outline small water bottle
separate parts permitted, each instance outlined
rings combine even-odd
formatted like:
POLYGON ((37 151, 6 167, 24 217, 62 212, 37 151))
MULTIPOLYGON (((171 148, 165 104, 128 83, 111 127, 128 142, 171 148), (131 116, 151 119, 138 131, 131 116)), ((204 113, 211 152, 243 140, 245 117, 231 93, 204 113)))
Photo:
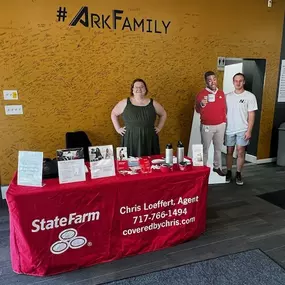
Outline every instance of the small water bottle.
POLYGON ((172 166, 173 162, 173 151, 172 144, 170 143, 166 145, 165 156, 165 161, 167 164, 171 164, 172 166))
POLYGON ((178 165, 179 163, 184 161, 184 147, 181 141, 178 141, 177 150, 177 161, 178 165))

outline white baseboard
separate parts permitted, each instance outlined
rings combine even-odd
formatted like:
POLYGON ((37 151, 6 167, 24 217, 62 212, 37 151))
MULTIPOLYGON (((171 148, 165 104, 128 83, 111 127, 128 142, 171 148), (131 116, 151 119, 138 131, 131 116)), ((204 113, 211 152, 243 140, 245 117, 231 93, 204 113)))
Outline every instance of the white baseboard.
POLYGON ((8 186, 1 186, 1 191, 2 199, 6 199, 6 193, 8 189, 8 186))
MULTIPOLYGON (((246 153, 245 159, 247 162, 256 163, 257 161, 257 157, 253 155, 251 155, 246 153)), ((233 154, 233 158, 237 159, 236 147, 233 154)), ((221 152, 225 153, 223 154, 227 154, 226 150, 221 152)))
POLYGON ((277 158, 275 157, 272 158, 260 159, 259 158, 256 162, 257 164, 270 163, 278 161, 277 160, 277 158))
POLYGON ((249 154, 246 154, 245 159, 247 162, 256 163, 257 163, 257 157, 249 154))
POLYGON ((247 154, 246 153, 245 161, 248 162, 255 164, 262 164, 276 162, 277 160, 277 158, 275 157, 263 159, 257 159, 257 157, 253 155, 247 154))

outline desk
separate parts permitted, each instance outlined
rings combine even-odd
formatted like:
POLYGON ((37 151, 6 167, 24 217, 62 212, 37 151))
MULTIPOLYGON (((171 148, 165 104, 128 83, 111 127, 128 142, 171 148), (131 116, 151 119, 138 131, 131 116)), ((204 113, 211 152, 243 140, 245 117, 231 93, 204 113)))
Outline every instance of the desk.
POLYGON ((197 237, 205 231, 206 219, 206 208, 209 172, 209 167, 193 167, 193 170, 182 172, 178 170, 171 173, 154 172, 149 174, 141 174, 130 176, 118 176, 91 180, 89 173, 86 182, 59 185, 58 179, 50 179, 44 180, 44 188, 18 186, 16 174, 11 182, 7 194, 7 199, 10 215, 10 240, 12 268, 17 273, 40 276, 51 275, 69 271, 129 256, 148 252, 172 246, 197 237))

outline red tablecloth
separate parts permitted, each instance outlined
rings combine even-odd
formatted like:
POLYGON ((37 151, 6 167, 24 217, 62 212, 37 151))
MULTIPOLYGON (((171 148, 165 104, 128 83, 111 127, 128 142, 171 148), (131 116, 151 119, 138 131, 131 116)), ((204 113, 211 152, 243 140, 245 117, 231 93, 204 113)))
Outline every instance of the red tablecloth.
POLYGON ((142 174, 131 176, 118 176, 91 180, 88 174, 86 182, 74 183, 60 185, 57 178, 44 180, 45 186, 41 188, 17 186, 17 179, 15 174, 7 193, 7 199, 10 215, 10 240, 12 267, 15 272, 32 275, 51 275, 121 258, 127 256, 139 254, 172 246, 198 236, 205 231, 206 217, 206 205, 208 185, 209 167, 193 167, 193 170, 182 172, 177 170, 171 173, 154 172, 150 174, 142 174))

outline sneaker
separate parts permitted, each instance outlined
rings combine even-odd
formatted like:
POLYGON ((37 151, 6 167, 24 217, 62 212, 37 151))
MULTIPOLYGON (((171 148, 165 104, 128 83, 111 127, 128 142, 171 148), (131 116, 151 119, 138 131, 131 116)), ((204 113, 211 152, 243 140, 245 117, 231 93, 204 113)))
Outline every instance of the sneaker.
POLYGON ((213 172, 215 172, 220 176, 226 176, 226 174, 219 168, 215 169, 217 168, 213 168, 213 172))
POLYGON ((242 179, 241 173, 239 172, 237 172, 236 175, 236 184, 241 186, 241 185, 245 184, 244 183, 242 179))
POLYGON ((226 176, 226 183, 230 183, 232 180, 232 174, 231 170, 228 170, 226 176))

